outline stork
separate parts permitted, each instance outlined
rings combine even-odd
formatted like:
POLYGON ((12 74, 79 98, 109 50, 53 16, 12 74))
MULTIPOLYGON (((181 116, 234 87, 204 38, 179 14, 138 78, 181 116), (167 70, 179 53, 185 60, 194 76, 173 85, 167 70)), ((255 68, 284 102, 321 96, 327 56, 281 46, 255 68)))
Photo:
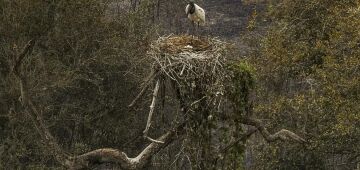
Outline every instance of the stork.
POLYGON ((194 28, 196 23, 198 28, 200 25, 203 26, 205 25, 205 13, 204 9, 199 6, 196 4, 195 4, 193 0, 190 0, 187 5, 185 11, 189 20, 192 22, 194 28))

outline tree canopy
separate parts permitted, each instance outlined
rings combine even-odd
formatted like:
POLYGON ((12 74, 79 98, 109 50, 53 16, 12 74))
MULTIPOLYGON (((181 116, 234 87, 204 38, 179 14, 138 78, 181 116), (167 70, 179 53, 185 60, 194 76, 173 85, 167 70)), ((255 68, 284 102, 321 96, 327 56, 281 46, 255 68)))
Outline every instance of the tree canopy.
POLYGON ((260 163, 259 167, 267 169, 328 169, 332 167, 348 169, 355 167, 358 161, 360 136, 359 132, 360 115, 359 84, 360 80, 359 19, 360 14, 358 1, 345 0, 337 1, 313 0, 305 2, 300 0, 290 1, 285 0, 271 7, 268 14, 273 24, 270 27, 264 39, 260 40, 261 47, 250 60, 256 65, 259 80, 257 98, 260 104, 256 108, 257 112, 270 121, 285 125, 294 129, 301 129, 302 134, 306 136, 309 143, 305 148, 299 147, 265 147, 270 152, 274 153, 274 155, 263 153, 259 159, 267 163, 260 163))

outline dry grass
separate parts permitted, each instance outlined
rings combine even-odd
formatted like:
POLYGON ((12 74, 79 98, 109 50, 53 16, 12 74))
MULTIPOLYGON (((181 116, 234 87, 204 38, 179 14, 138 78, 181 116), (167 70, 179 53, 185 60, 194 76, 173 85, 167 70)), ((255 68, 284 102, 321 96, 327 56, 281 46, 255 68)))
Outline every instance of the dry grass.
POLYGON ((184 51, 203 51, 210 50, 212 46, 208 39, 206 38, 193 38, 192 36, 186 35, 182 35, 178 36, 173 36, 166 39, 160 45, 160 49, 168 53, 178 53, 184 51))

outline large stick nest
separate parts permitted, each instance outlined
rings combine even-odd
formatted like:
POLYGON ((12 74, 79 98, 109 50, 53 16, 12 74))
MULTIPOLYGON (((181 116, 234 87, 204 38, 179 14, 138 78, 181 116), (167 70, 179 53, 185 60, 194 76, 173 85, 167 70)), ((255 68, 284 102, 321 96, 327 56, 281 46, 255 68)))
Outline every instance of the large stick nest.
MULTIPOLYGON (((225 66, 227 62, 227 58, 230 45, 216 38, 194 38, 191 36, 185 35, 177 36, 171 35, 169 36, 161 37, 152 43, 149 51, 148 52, 148 56, 152 58, 155 64, 160 70, 163 75, 177 82, 179 86, 187 95, 191 95, 196 91, 208 96, 218 96, 218 94, 223 94, 224 90, 224 83, 227 76, 225 66)), ((201 96, 193 96, 189 98, 195 99, 201 96)))

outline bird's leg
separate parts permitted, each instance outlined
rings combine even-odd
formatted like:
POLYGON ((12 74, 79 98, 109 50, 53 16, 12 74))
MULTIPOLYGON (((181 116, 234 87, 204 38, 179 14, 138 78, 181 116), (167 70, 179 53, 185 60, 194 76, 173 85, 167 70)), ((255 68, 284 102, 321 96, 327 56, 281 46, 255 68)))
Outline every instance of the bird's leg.
POLYGON ((199 25, 199 21, 197 24, 197 28, 196 33, 197 31, 197 35, 199 38, 199 27, 200 29, 199 25))
POLYGON ((195 27, 195 22, 193 20, 192 25, 192 39, 194 39, 195 27))

